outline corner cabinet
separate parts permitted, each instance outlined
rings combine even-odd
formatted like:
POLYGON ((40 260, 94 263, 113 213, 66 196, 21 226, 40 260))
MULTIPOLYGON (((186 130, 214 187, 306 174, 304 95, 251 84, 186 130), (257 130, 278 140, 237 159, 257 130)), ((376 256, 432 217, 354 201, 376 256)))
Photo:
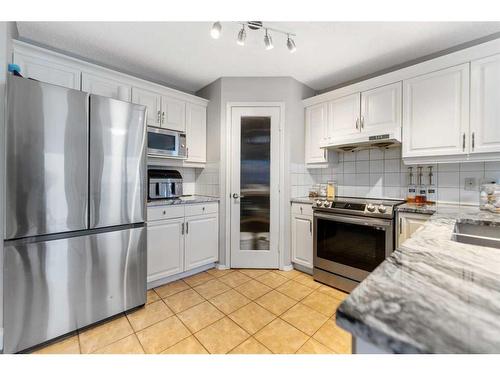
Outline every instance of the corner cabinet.
POLYGON ((147 236, 148 240, 147 247, 148 254, 147 271, 147 282, 152 282, 218 261, 219 248, 218 213, 218 202, 198 203, 194 204, 148 207, 147 236))
POLYGON ((305 108, 305 160, 306 164, 324 163, 328 162, 328 157, 327 150, 321 148, 321 143, 326 136, 327 126, 327 112, 328 108, 326 103, 323 103, 305 108))
POLYGON ((460 65, 426 74, 404 81, 403 118, 403 137, 402 154, 403 158, 456 155, 467 155, 469 147, 469 64, 460 65))
POLYGON ((206 150, 207 128, 206 124, 207 114, 207 107, 188 103, 186 106, 186 122, 187 162, 200 163, 206 163, 206 150))
POLYGON ((312 270, 313 266, 313 223, 312 204, 304 204, 292 203, 291 232, 292 262, 312 270))

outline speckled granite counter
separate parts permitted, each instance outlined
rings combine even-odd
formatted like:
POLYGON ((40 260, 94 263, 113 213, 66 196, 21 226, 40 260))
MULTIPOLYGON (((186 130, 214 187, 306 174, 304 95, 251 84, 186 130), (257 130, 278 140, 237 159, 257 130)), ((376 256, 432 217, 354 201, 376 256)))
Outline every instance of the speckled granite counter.
POLYGON ((339 307, 336 317, 337 324, 362 339, 386 351, 398 353, 500 353, 500 249, 464 244, 451 240, 454 225, 457 220, 500 227, 500 216, 482 211, 476 208, 437 206, 436 212, 423 227, 410 238, 361 283, 339 307))
POLYGON ((221 199, 217 197, 195 195, 191 195, 173 199, 169 199, 149 201, 146 205, 151 206, 176 205, 179 204, 191 204, 211 202, 217 202, 221 199))
MULTIPOLYGON (((397 211, 400 212, 418 213, 423 214, 433 214, 435 213, 437 209, 437 205, 435 204, 420 204, 408 203, 404 203, 404 204, 397 206, 397 211)), ((457 205, 438 205, 441 207, 456 208, 460 207, 457 205)))
POLYGON ((302 197, 298 197, 296 198, 291 198, 291 203, 312 204, 314 203, 314 201, 318 198, 302 197))

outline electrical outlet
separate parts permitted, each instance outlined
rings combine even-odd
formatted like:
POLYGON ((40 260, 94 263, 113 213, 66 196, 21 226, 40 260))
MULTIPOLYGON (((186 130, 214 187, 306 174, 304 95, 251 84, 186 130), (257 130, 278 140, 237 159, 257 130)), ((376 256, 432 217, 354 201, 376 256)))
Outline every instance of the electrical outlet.
POLYGON ((472 177, 467 177, 469 178, 465 178, 464 189, 464 190, 469 191, 474 191, 478 190, 477 179, 472 177))

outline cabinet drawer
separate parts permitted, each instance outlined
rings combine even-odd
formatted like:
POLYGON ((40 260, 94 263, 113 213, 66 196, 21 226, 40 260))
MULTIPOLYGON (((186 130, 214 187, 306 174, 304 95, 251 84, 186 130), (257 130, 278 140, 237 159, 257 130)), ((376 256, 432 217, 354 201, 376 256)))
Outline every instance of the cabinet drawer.
POLYGON ((218 212, 218 203, 202 203, 204 204, 200 204, 186 205, 185 210, 185 216, 192 216, 205 214, 216 213, 218 212))
POLYGON ((303 215, 307 215, 312 216, 313 214, 312 208, 312 204, 305 204, 293 203, 292 206, 292 213, 294 214, 303 215))
POLYGON ((150 221, 154 221, 158 220, 176 218, 184 216, 184 205, 176 205, 174 206, 168 206, 148 207, 147 212, 148 215, 147 220, 150 221))

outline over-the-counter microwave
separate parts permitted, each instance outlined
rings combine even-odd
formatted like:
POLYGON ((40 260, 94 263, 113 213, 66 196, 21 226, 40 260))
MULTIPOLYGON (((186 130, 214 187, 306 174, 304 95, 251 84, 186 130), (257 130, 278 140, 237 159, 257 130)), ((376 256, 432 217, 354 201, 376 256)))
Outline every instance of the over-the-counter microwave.
POLYGON ((148 126, 147 130, 148 136, 148 155, 157 156, 177 158, 187 158, 186 137, 186 133, 148 126))

